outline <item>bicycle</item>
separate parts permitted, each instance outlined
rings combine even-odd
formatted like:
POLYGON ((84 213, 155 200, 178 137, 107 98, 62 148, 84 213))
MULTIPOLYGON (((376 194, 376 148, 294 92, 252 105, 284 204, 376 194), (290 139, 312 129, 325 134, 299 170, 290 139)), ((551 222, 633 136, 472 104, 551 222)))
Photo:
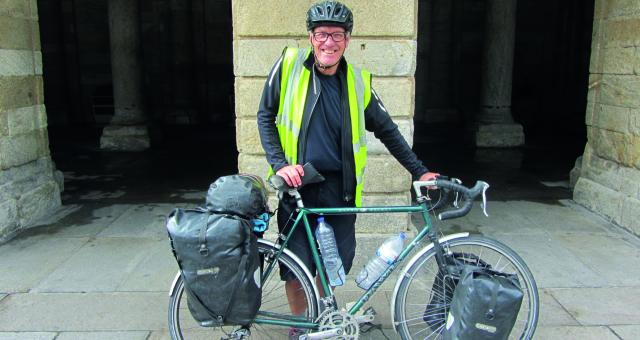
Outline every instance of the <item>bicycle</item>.
POLYGON ((369 309, 362 313, 361 308, 396 269, 403 264, 410 254, 426 238, 430 243, 413 255, 398 277, 391 301, 391 314, 393 327, 403 339, 439 339, 445 325, 452 290, 450 278, 456 275, 456 266, 462 264, 489 265, 496 270, 517 275, 524 294, 523 301, 510 337, 514 339, 531 339, 537 326, 539 304, 537 287, 531 272, 519 255, 504 244, 486 237, 464 233, 453 234, 438 238, 440 234, 439 227, 432 223, 430 212, 445 200, 430 208, 430 196, 422 193, 422 188, 438 188, 452 191, 463 198, 462 206, 438 213, 438 219, 443 220, 464 216, 470 211, 475 197, 482 194, 483 206, 485 210, 487 182, 478 181, 473 188, 468 188, 453 180, 439 179, 412 183, 418 205, 350 208, 305 208, 298 190, 287 186, 279 176, 272 176, 270 181, 277 191, 280 198, 285 192, 296 199, 299 213, 287 235, 279 234, 279 244, 261 238, 257 244, 263 260, 262 286, 263 291, 262 305, 250 329, 225 326, 215 329, 201 327, 192 319, 187 307, 184 285, 179 272, 175 277, 170 293, 169 316, 169 332, 173 339, 196 336, 232 338, 242 339, 247 337, 256 338, 285 339, 290 328, 303 329, 307 332, 299 339, 320 339, 325 338, 358 339, 360 325, 374 320, 376 313, 369 309), (403 250, 397 259, 355 303, 347 309, 340 309, 327 278, 308 219, 308 215, 359 214, 365 213, 421 213, 425 225, 403 250), (285 247, 294 229, 301 225, 305 228, 314 262, 318 270, 323 297, 319 293, 314 277, 301 261, 285 247), (292 273, 300 283, 306 300, 306 311, 304 315, 296 316, 291 314, 279 272, 281 266, 292 273))

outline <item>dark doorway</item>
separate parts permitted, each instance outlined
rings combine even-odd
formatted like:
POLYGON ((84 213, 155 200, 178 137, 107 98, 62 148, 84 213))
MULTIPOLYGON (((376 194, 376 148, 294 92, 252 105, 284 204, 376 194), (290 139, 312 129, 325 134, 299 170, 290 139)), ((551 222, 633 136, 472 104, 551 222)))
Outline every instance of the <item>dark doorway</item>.
POLYGON ((586 140, 585 114, 587 97, 594 1, 518 0, 517 7, 512 94, 512 112, 514 120, 522 125, 525 133, 525 146, 517 149, 484 151, 475 148, 469 132, 473 125, 481 104, 481 75, 486 2, 478 0, 419 0, 418 57, 416 75, 416 100, 414 150, 432 167, 443 172, 472 173, 469 177, 516 176, 529 174, 540 180, 552 181, 567 180, 577 158, 582 154, 586 140))
MULTIPOLYGON (((103 127, 109 123, 113 113, 113 97, 110 58, 108 0, 38 0, 39 17, 44 70, 43 78, 49 128, 49 138, 52 157, 59 169, 65 172, 68 181, 80 173, 106 172, 130 179, 123 185, 146 196, 157 196, 158 190, 173 190, 171 180, 177 187, 179 181, 201 188, 218 174, 237 171, 237 150, 235 141, 234 88, 231 0, 218 1, 196 0, 139 0, 139 16, 143 88, 143 94, 151 137, 151 149, 141 153, 106 152, 99 149, 99 140, 103 127), (164 188, 154 188, 153 183, 164 183, 164 188)), ((73 196, 73 185, 68 185, 64 196, 73 196)))

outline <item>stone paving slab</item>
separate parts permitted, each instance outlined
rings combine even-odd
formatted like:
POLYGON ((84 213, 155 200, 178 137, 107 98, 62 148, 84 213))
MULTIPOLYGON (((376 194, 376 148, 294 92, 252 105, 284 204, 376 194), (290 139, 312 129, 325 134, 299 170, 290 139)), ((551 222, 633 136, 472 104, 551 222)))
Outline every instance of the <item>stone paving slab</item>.
POLYGON ((538 327, 545 326, 578 326, 579 324, 550 293, 547 289, 541 289, 539 292, 539 299, 540 305, 538 327))
POLYGON ((549 291, 558 302, 563 305, 574 318, 583 325, 631 325, 640 323, 640 287, 620 287, 616 288, 584 288, 562 289, 549 289, 549 291))
POLYGON ((629 340, 640 339, 640 325, 623 325, 619 326, 610 326, 611 329, 620 337, 624 340, 629 340))
POLYGON ((542 203, 527 201, 510 201, 506 202, 510 210, 519 214, 524 219, 531 223, 535 224, 535 229, 539 231, 544 231, 550 233, 567 232, 603 234, 610 233, 606 227, 603 219, 591 213, 585 215, 585 209, 568 200, 561 200, 554 203, 542 203))
POLYGON ((0 302, 0 332, 73 331, 122 331, 159 330, 167 327, 166 319, 168 304, 168 297, 166 293, 157 293, 138 292, 134 293, 47 293, 12 294, 0 302))
POLYGON ((635 246, 620 236, 605 236, 598 234, 572 233, 554 234, 554 240, 577 257, 588 267, 599 276, 606 279, 606 286, 640 286, 640 247, 635 246))
POLYGON ((157 241, 145 239, 123 238, 97 238, 89 241, 67 261, 61 265, 50 275, 35 287, 34 291, 39 292, 111 292, 116 290, 147 255, 157 241))
POLYGON ((64 205, 56 214, 38 222, 37 233, 46 233, 62 237, 93 237, 107 227, 128 209, 133 205, 125 204, 117 204, 89 203, 81 205, 64 205))
POLYGON ((441 223, 441 228, 446 234, 464 231, 468 231, 472 233, 481 233, 486 235, 490 235, 498 233, 504 234, 533 235, 544 233, 535 224, 524 218, 522 214, 512 208, 509 202, 497 201, 489 201, 487 204, 488 217, 484 215, 478 201, 468 215, 455 219, 436 223, 441 223))
POLYGON ((154 241, 150 246, 144 250, 144 257, 126 277, 118 287, 118 291, 161 291, 168 292, 171 284, 175 276, 179 269, 177 262, 171 251, 169 237, 162 241, 154 241))
POLYGON ((11 275, 0 275, 0 292, 6 293, 19 292, 25 292, 32 288, 45 278, 69 258, 89 240, 86 238, 57 238, 44 234, 24 237, 22 235, 8 243, 0 246, 0 267, 4 273, 11 273, 11 275))
POLYGON ((57 333, 53 332, 0 332, 0 340, 52 340, 56 339, 57 333))
POLYGON ((163 240, 167 239, 167 233, 165 228, 166 218, 169 213, 176 207, 181 206, 176 204, 154 203, 132 206, 127 210, 108 227, 99 234, 98 237, 114 237, 139 238, 150 238, 158 240, 163 240))
POLYGON ((552 327, 538 327, 534 335, 535 340, 550 340, 565 339, 588 340, 619 340, 619 338, 608 328, 604 326, 593 326, 589 327, 579 326, 556 326, 552 327))
POLYGON ((536 281, 538 288, 559 287, 598 287, 606 284, 606 279, 595 273, 592 269, 585 265, 581 258, 575 255, 568 250, 560 243, 548 234, 534 235, 497 234, 492 236, 505 244, 517 252, 524 260, 532 272, 536 281))
POLYGON ((146 340, 149 335, 149 331, 120 331, 116 332, 61 332, 54 340, 74 340, 78 339, 87 340, 146 340))

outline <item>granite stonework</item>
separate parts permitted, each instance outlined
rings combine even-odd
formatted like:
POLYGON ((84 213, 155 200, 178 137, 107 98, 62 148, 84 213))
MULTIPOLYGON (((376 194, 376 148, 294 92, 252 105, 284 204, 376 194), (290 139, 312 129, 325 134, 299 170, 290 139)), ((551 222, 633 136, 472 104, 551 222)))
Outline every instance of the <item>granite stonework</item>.
MULTIPOLYGON (((259 101, 266 78, 273 64, 286 46, 301 47, 309 46, 304 20, 306 12, 312 1, 263 1, 233 1, 235 95, 236 99, 236 138, 239 152, 238 165, 240 171, 266 175, 268 167, 260 141, 255 120, 259 101), (286 14, 279 8, 287 8, 286 14), (280 25, 270 25, 278 21, 280 25)), ((409 146, 413 141, 413 120, 415 97, 415 84, 414 75, 416 67, 417 45, 416 37, 417 19, 417 1, 403 2, 403 6, 396 5, 396 1, 374 1, 357 0, 347 3, 353 11, 356 24, 353 31, 353 36, 345 56, 350 63, 370 70, 374 77, 373 85, 409 146)), ((391 198, 395 204, 409 204, 410 174, 390 155, 384 146, 370 134, 367 134, 369 158, 365 174, 364 202, 377 202, 384 197, 391 198)), ((408 229, 409 219, 389 216, 383 219, 365 218, 357 220, 358 230, 367 233, 387 233, 408 229), (394 222, 392 227, 387 226, 394 222)))
POLYGON ((574 199, 578 202, 638 235, 640 228, 638 209, 640 205, 640 98, 640 75, 640 54, 636 46, 640 43, 640 5, 635 1, 615 1, 595 0, 595 10, 586 119, 588 141, 580 164, 575 164, 580 174, 575 184, 574 199))
POLYGON ((39 219, 51 214, 61 206, 60 193, 62 189, 60 182, 61 173, 56 171, 50 156, 47 127, 46 111, 44 104, 42 78, 42 58, 36 1, 3 1, 0 5, 0 243, 7 241, 20 231, 36 224, 39 219))

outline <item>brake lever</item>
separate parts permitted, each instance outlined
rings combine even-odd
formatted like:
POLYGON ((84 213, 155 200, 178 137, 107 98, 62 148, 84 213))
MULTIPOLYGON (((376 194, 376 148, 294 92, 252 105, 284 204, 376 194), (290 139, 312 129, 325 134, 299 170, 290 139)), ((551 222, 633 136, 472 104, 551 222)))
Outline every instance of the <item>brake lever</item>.
MULTIPOLYGON (((455 208, 459 208, 458 201, 459 203, 459 194, 456 190, 455 192, 455 198, 453 204, 453 205, 455 208)), ((456 178, 452 178, 451 181, 452 182, 453 182, 460 185, 462 184, 462 181, 460 179, 456 178)))
POLYGON ((486 192, 489 187, 489 184, 485 182, 483 182, 482 198, 482 202, 481 206, 484 214, 486 217, 490 217, 489 216, 486 209, 487 207, 487 205, 486 192))

